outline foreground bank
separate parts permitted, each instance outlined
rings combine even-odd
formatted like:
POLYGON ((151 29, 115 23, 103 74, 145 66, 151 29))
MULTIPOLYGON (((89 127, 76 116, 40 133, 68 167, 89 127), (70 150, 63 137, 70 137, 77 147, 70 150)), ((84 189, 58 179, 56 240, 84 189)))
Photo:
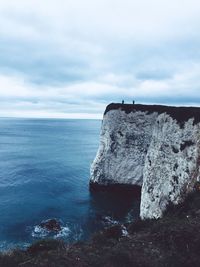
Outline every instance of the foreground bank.
POLYGON ((16 250, 9 253, 0 255, 0 267, 7 267, 65 267, 69 266, 84 267, 128 267, 132 266, 137 267, 164 267, 175 267, 179 266, 186 267, 192 267, 200 266, 200 257, 199 253, 200 241, 200 196, 198 184, 195 191, 187 197, 184 203, 180 205, 170 207, 162 219, 141 221, 126 225, 127 233, 125 237, 121 225, 116 225, 101 232, 95 235, 92 240, 86 243, 77 243, 69 246, 60 241, 51 240, 41 241, 29 247, 26 251, 16 250))

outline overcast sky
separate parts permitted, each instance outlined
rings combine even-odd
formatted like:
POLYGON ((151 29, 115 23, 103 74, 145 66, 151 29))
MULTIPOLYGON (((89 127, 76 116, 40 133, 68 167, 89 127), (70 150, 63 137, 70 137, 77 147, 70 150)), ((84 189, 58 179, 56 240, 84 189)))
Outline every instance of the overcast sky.
POLYGON ((93 118, 101 118, 106 105, 111 102, 117 102, 123 99, 128 103, 135 99, 137 103, 157 103, 175 105, 200 105, 200 0, 53 0, 0 0, 0 116, 29 117, 93 118))

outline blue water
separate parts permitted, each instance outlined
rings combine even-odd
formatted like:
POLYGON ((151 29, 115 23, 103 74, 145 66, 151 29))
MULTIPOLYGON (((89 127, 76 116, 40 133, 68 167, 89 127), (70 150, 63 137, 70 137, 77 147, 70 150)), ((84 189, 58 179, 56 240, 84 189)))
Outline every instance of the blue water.
POLYGON ((59 234, 55 234, 52 238, 62 238, 67 242, 72 242, 81 239, 86 239, 90 237, 93 232, 117 221, 124 222, 138 217, 139 209, 139 200, 130 197, 126 199, 122 196, 109 193, 102 193, 90 194, 88 186, 89 180, 89 171, 91 163, 94 158, 98 148, 101 120, 65 120, 43 119, 2 119, 0 121, 0 250, 8 249, 16 246, 24 247, 36 240, 44 237, 48 237, 49 233, 43 232, 37 227, 41 222, 50 218, 56 218, 62 222, 62 230, 59 234))

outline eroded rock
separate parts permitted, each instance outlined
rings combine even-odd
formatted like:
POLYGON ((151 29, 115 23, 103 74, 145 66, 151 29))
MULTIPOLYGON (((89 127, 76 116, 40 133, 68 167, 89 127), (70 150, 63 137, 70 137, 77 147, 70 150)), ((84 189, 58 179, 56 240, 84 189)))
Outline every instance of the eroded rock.
POLYGON ((49 219, 45 221, 44 221, 39 225, 40 227, 45 229, 49 231, 59 232, 61 230, 61 226, 60 222, 56 219, 52 218, 54 219, 49 219))
POLYGON ((95 159, 91 167, 91 176, 90 183, 96 185, 105 186, 115 184, 136 185, 142 187, 141 203, 140 215, 142 219, 151 218, 160 218, 170 203, 177 204, 183 201, 187 194, 193 190, 195 184, 200 178, 200 108, 186 107, 151 106, 143 105, 131 105, 111 104, 106 109, 103 120, 102 125, 99 148, 95 159))

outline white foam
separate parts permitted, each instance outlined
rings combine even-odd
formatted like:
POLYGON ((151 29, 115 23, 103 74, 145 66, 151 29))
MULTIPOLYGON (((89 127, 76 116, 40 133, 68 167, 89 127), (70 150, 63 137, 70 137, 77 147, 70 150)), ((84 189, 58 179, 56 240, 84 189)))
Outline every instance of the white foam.
POLYGON ((122 236, 129 236, 129 234, 126 227, 123 225, 121 225, 122 229, 122 236))
POLYGON ((49 230, 44 228, 39 225, 37 225, 33 227, 28 227, 32 237, 35 238, 41 239, 44 238, 63 239, 67 241, 74 242, 81 240, 83 235, 83 230, 81 226, 79 224, 68 222, 64 224, 60 219, 61 228, 60 231, 49 231, 49 230))
POLYGON ((78 241, 82 238, 83 234, 83 230, 80 226, 80 225, 75 224, 74 226, 73 224, 73 228, 72 233, 73 231, 72 240, 74 241, 78 241))
POLYGON ((42 238, 48 236, 48 235, 50 232, 46 229, 43 228, 38 225, 36 225, 33 230, 31 235, 33 236, 31 237, 42 238))
POLYGON ((110 216, 107 216, 103 217, 103 221, 106 223, 104 224, 113 225, 119 224, 119 222, 115 220, 111 217, 110 216))
POLYGON ((49 231, 49 230, 44 228, 39 225, 35 225, 33 230, 31 234, 32 237, 37 238, 51 237, 56 239, 57 238, 64 238, 69 236, 71 232, 70 228, 66 225, 65 226, 61 226, 61 230, 57 232, 49 231))
POLYGON ((61 227, 61 229, 54 237, 54 238, 58 238, 67 237, 70 235, 71 231, 69 227, 67 226, 63 227, 61 227))
POLYGON ((19 243, 5 241, 1 241, 0 244, 0 252, 8 253, 12 250, 17 248, 15 247, 21 247, 19 248, 26 249, 29 245, 30 247, 30 243, 24 242, 17 242, 19 243))

